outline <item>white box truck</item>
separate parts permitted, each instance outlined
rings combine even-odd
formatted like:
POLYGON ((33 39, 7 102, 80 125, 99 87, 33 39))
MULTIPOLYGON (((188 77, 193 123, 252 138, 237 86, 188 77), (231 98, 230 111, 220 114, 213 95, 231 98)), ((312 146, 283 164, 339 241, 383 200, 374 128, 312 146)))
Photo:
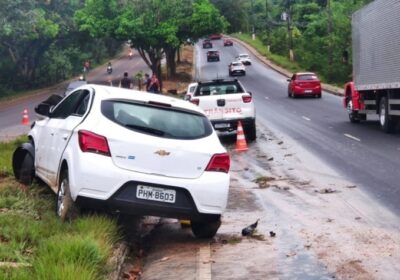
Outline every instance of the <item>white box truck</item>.
POLYGON ((375 0, 354 13, 352 17, 352 40, 353 74, 353 81, 346 84, 345 89, 344 105, 347 109, 351 123, 366 119, 368 114, 378 114, 381 128, 387 133, 391 133, 395 131, 400 119, 400 0, 375 0))

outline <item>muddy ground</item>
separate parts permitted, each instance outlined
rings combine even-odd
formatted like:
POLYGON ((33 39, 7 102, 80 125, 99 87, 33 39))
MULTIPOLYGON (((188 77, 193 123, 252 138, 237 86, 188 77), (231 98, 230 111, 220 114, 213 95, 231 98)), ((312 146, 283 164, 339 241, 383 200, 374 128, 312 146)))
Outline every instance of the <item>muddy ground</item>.
POLYGON ((139 245, 140 250, 126 262, 121 279, 323 279, 399 279, 400 243, 399 218, 392 214, 362 191, 362 187, 347 181, 317 158, 288 139, 258 124, 258 140, 250 144, 247 152, 238 153, 234 151, 235 136, 229 136, 220 138, 231 154, 231 181, 228 207, 223 217, 223 223, 216 236, 211 240, 195 240, 189 228, 182 228, 177 220, 167 219, 153 219, 143 224, 147 230, 139 245), (241 237, 242 228, 256 221, 260 219, 256 233, 251 237, 241 237))

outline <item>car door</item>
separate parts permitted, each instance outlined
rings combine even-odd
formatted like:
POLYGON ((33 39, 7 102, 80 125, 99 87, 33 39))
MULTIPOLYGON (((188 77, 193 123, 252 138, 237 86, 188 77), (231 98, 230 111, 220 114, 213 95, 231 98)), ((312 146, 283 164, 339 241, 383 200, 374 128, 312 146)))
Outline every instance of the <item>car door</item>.
POLYGON ((57 176, 61 158, 64 150, 67 145, 75 127, 81 123, 87 113, 91 99, 90 91, 86 89, 81 89, 72 93, 59 104, 52 112, 49 120, 46 126, 47 136, 47 147, 48 151, 45 157, 46 159, 43 167, 47 172, 48 185, 52 186, 57 186, 57 176))

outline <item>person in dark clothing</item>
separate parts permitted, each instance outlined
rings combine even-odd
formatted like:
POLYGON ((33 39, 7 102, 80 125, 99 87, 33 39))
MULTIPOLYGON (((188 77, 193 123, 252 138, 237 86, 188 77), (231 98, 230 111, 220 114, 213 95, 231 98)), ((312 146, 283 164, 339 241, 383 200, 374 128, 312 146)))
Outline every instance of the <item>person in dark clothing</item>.
POLYGON ((132 89, 132 81, 128 76, 128 72, 125 72, 123 77, 120 82, 120 87, 123 88, 132 89))
POLYGON ((160 83, 156 75, 153 72, 153 74, 150 81, 149 90, 147 91, 155 93, 159 93, 160 89, 160 83))
POLYGON ((151 83, 151 79, 148 73, 146 73, 144 77, 144 84, 146 88, 146 91, 149 91, 150 83, 151 83))

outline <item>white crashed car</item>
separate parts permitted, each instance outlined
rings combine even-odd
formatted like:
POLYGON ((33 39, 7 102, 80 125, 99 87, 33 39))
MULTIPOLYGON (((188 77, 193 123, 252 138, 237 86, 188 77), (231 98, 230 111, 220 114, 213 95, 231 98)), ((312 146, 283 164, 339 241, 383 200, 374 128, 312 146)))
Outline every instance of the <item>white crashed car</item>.
POLYGON ((16 178, 23 183, 30 183, 35 175, 48 184, 56 194, 56 213, 62 220, 69 219, 75 215, 80 205, 96 208, 100 207, 127 214, 162 216, 174 218, 190 219, 193 233, 198 237, 213 237, 220 226, 220 217, 226 207, 228 197, 230 158, 205 114, 195 105, 175 98, 119 88, 95 85, 87 85, 77 88, 53 108, 46 103, 40 104, 35 111, 46 118, 36 121, 28 135, 29 141, 16 149, 13 156, 13 167, 16 178))
POLYGON ((236 60, 241 62, 245 65, 251 65, 252 63, 250 56, 246 53, 241 53, 243 54, 239 54, 236 58, 236 60))

